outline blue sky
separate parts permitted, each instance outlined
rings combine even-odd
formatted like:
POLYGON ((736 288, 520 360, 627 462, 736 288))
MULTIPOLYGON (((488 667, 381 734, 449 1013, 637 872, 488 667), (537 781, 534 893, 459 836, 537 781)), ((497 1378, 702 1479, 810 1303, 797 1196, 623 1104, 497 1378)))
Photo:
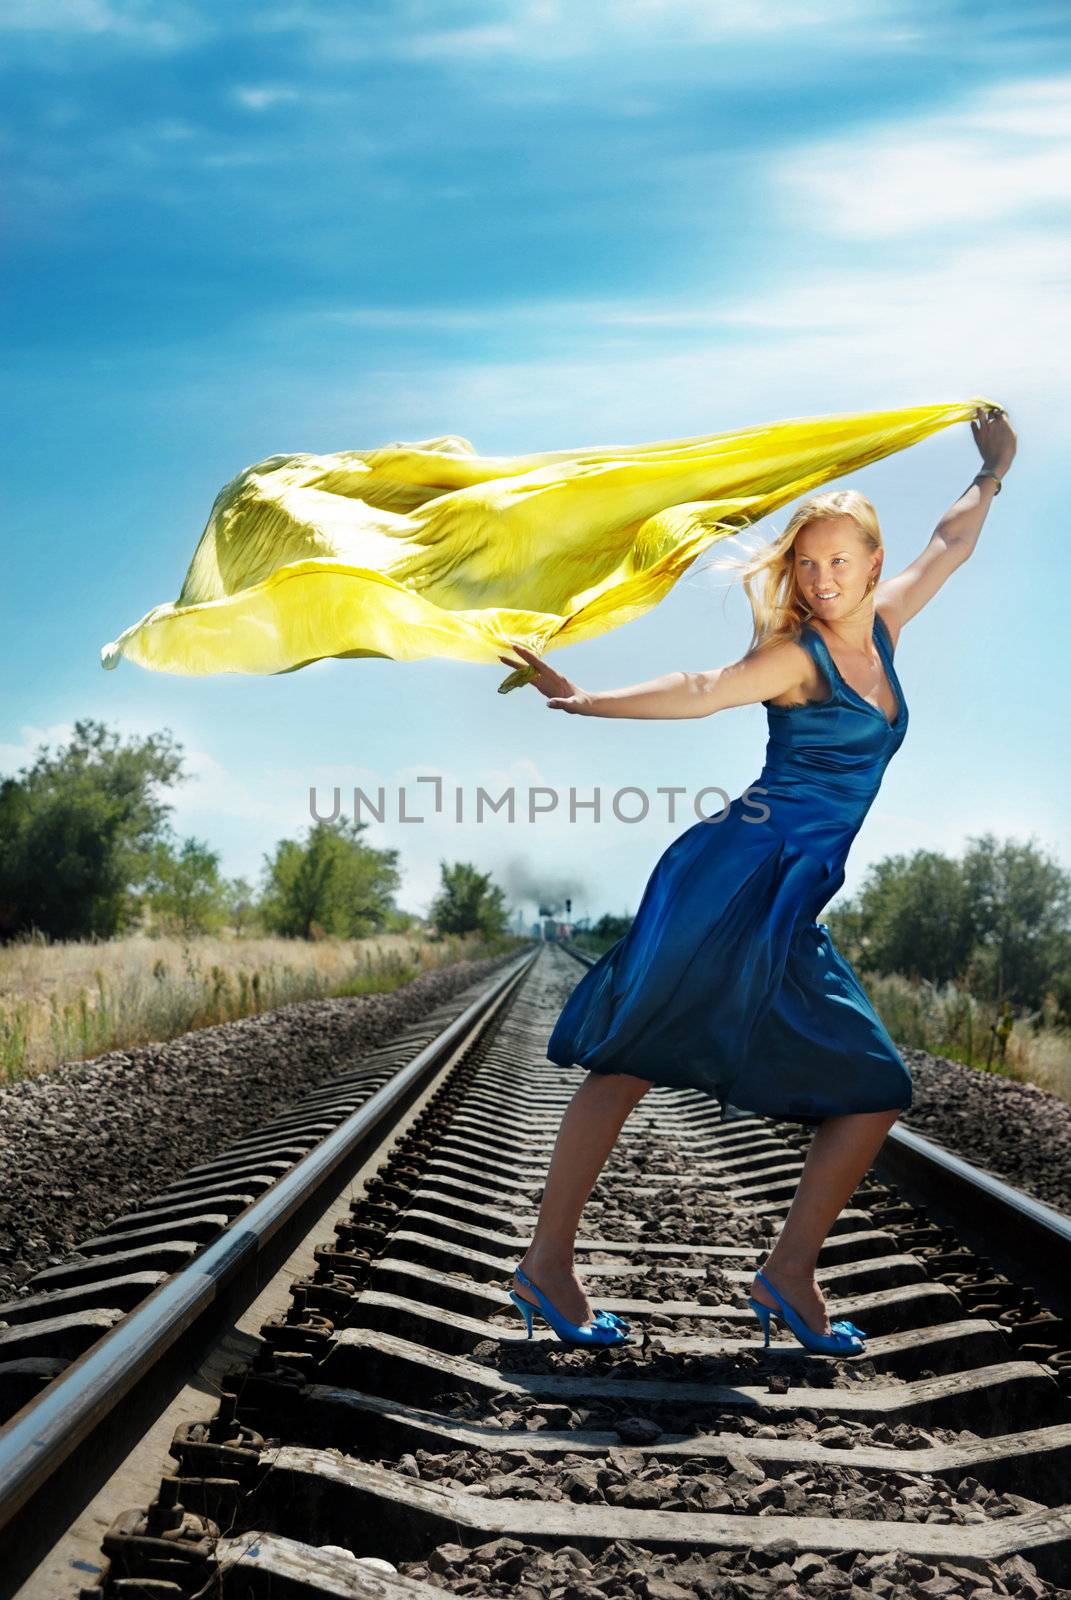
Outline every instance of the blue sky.
MULTIPOLYGON (((744 789, 762 767, 766 717, 757 705, 694 721, 581 720, 549 711, 535 689, 497 695, 504 668, 456 663, 327 662, 284 677, 187 679, 99 665, 99 648, 157 602, 174 599, 217 490, 245 466, 280 451, 326 452, 459 432, 487 455, 686 436, 786 417, 991 395, 1010 408, 1021 454, 974 557, 904 630, 897 658, 912 724, 849 858, 846 894, 880 856, 927 847, 958 854, 972 833, 1031 838, 1070 866, 1063 473, 1066 460, 1071 74, 1065 6, 766 0, 503 0, 497 4, 181 4, 163 0, 0 0, 6 377, 3 416, 6 545, 0 771, 11 772, 90 715, 132 734, 169 726, 185 746, 192 780, 176 793, 175 827, 221 849, 225 871, 256 877, 264 852, 308 823, 308 788, 386 787, 393 807, 367 838, 401 849, 403 906, 422 911, 436 889, 440 859, 476 859, 528 913, 536 893, 573 895, 574 911, 633 910, 658 853, 694 818, 658 809, 634 825, 608 814, 621 786, 744 789), (471 822, 433 813, 419 775, 436 775, 472 809, 477 787, 601 791, 605 819, 471 822), (398 790, 426 823, 398 822, 398 790)), ((599 688, 736 659, 750 635, 747 601, 726 575, 693 569, 653 614, 552 659, 584 687, 599 688)), ((853 476, 882 515, 889 575, 913 559, 978 465, 964 426, 853 476)))

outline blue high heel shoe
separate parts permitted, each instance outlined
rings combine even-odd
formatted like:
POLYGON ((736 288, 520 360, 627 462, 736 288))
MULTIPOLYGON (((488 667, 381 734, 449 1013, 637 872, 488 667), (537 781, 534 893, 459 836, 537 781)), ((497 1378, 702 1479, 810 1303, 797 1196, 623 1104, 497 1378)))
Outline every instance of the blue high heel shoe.
POLYGON ((810 1352, 837 1355, 851 1355, 864 1353, 866 1335, 847 1319, 831 1323, 831 1335, 817 1334, 807 1326, 797 1312, 779 1293, 760 1270, 755 1272, 757 1280, 775 1300, 779 1309, 767 1306, 749 1297, 749 1304, 756 1314, 764 1331, 764 1349, 770 1345, 770 1319, 775 1318, 787 1326, 801 1345, 810 1352))
MULTIPOLYGON (((626 1333, 630 1331, 630 1323, 616 1314, 595 1307, 592 1323, 603 1323, 618 1327, 626 1333)), ((526 1286, 530 1286, 535 1290, 534 1284, 528 1279, 522 1275, 521 1280, 526 1286)))
POLYGON ((539 1305, 534 1305, 510 1289, 509 1298, 524 1316, 528 1338, 532 1337, 534 1316, 538 1310, 562 1342, 584 1345, 612 1346, 631 1342, 628 1323, 612 1314, 597 1309, 591 1322, 586 1326, 570 1322, 546 1297, 518 1265, 514 1274, 523 1286, 530 1289, 537 1299, 539 1305))

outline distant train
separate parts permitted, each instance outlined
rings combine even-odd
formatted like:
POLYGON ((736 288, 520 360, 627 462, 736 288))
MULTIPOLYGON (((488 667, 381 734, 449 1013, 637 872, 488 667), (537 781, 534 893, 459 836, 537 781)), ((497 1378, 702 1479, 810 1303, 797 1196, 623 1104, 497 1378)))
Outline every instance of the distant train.
POLYGON ((561 942, 571 939, 575 927, 571 915, 571 898, 566 897, 565 902, 565 915, 563 919, 544 905, 539 905, 539 920, 533 927, 533 935, 545 942, 561 942))

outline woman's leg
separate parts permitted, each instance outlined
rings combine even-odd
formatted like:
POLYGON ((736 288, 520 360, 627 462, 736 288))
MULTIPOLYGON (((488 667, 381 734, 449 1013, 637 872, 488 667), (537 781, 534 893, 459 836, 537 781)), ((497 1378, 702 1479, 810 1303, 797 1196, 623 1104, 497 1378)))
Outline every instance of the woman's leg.
MULTIPOLYGON (((761 1270, 813 1332, 830 1333, 830 1323, 823 1296, 814 1279, 819 1253, 831 1227, 867 1171, 900 1112, 891 1110, 831 1117, 819 1125, 806 1158, 800 1182, 781 1231, 761 1270)), ((762 1285, 753 1282, 750 1292, 753 1298, 765 1305, 776 1305, 762 1285)))
MULTIPOLYGON (((626 1074, 588 1073, 565 1110, 557 1135, 533 1238, 520 1263, 526 1274, 567 1319, 582 1324, 590 1320, 594 1311, 576 1274, 573 1259, 575 1237, 583 1208, 628 1115, 653 1082, 626 1074)), ((512 1286, 518 1296, 536 1304, 534 1296, 514 1278, 512 1286)))

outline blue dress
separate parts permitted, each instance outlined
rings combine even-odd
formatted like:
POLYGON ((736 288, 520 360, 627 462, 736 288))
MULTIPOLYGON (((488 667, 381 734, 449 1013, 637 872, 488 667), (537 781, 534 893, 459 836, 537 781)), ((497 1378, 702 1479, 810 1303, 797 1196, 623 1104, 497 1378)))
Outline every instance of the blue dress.
POLYGON ((908 713, 884 622, 876 612, 873 635, 899 706, 894 722, 845 682, 817 630, 805 623, 799 641, 817 663, 829 690, 824 698, 785 708, 767 702, 768 736, 764 767, 753 784, 710 819, 700 820, 670 843, 651 873, 631 928, 583 974, 559 1014, 546 1049, 550 1061, 606 1073, 626 1073, 665 1085, 706 1090, 725 1104, 809 1125, 838 1114, 908 1108, 912 1095, 911 1075, 851 966, 816 916, 844 883, 847 852, 907 731, 908 713))

